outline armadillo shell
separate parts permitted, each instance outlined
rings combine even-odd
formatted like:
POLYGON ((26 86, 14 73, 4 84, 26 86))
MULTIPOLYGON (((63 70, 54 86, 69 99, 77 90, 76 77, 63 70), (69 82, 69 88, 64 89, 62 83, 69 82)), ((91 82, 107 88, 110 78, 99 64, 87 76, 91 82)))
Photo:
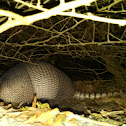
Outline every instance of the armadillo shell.
POLYGON ((63 72, 58 69, 52 65, 46 62, 37 62, 38 65, 26 64, 25 66, 29 74, 33 87, 34 91, 37 95, 37 98, 50 99, 63 99, 72 98, 75 92, 74 89, 73 84, 70 78, 63 72))
POLYGON ((33 98, 34 92, 31 80, 30 79, 29 75, 27 71, 23 65, 24 64, 19 64, 17 65, 16 65, 3 74, 0 79, 1 79, 0 82, 0 99, 4 100, 6 103, 10 102, 14 104, 15 105, 19 104, 20 103, 24 104, 25 103, 31 102, 33 98))
POLYGON ((0 98, 4 100, 5 102, 18 103, 22 102, 23 103, 31 102, 35 93, 36 93, 38 99, 53 99, 55 100, 72 98, 75 92, 71 79, 64 73, 52 65, 46 62, 37 62, 38 65, 25 63, 22 63, 14 66, 2 75, 1 79, 0 88, 0 98))

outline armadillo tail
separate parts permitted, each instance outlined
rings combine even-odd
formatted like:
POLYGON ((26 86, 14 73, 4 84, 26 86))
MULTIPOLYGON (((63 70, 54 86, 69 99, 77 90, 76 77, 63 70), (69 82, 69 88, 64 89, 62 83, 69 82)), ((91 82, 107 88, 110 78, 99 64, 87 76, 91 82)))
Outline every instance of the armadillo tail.
POLYGON ((83 93, 79 91, 76 91, 74 95, 74 99, 80 100, 84 100, 86 98, 92 99, 106 97, 116 96, 120 95, 120 91, 114 92, 100 93, 83 93))

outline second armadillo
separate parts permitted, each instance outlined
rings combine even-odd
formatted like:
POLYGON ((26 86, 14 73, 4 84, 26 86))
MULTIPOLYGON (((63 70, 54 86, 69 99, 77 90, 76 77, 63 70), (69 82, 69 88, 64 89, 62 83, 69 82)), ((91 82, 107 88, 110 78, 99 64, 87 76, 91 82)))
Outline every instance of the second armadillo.
POLYGON ((80 93, 79 91, 75 91, 75 89, 71 80, 67 75, 52 65, 46 62, 42 61, 43 62, 38 62, 37 65, 33 64, 25 63, 21 63, 16 65, 11 68, 1 76, 0 81, 0 99, 4 100, 6 102, 10 102, 13 104, 25 103, 32 102, 35 92, 36 94, 38 99, 57 100, 67 99, 71 99, 74 98, 83 100, 85 98, 97 98, 101 97, 117 95, 118 93, 119 92, 111 93, 103 93, 99 94, 89 93, 80 93))

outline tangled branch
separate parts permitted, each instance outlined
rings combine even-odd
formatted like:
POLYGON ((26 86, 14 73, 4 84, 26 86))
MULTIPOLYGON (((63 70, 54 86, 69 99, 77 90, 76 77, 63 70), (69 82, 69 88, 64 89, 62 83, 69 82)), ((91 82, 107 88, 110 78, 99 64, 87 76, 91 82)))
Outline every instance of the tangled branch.
MULTIPOLYGON (((123 26, 126 25, 126 20, 117 19, 113 19, 102 17, 97 16, 92 14, 93 13, 81 14, 76 12, 75 10, 77 7, 84 6, 82 5, 88 6, 93 2, 96 0, 78 0, 65 3, 65 1, 64 0, 60 0, 60 4, 55 7, 51 8, 52 9, 47 9, 42 7, 41 2, 37 1, 39 2, 35 5, 34 5, 31 3, 25 2, 21 0, 14 0, 17 2, 30 8, 42 11, 38 13, 26 16, 23 16, 15 13, 11 11, 5 10, 0 9, 0 16, 4 16, 8 17, 8 20, 1 25, 0 28, 0 33, 1 33, 13 27, 21 25, 28 25, 32 24, 37 21, 49 18, 50 17, 58 15, 69 16, 80 18, 88 19, 96 21, 111 23, 121 25, 119 26, 123 26)), ((119 2, 123 0, 118 1, 119 2)), ((117 0, 116 3, 117 5, 117 0)))

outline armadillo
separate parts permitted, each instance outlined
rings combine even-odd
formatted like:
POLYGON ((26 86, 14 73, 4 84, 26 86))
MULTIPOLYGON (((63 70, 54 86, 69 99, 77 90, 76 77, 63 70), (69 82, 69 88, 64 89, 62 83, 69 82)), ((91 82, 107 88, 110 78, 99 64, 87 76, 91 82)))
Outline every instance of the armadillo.
POLYGON ((25 63, 21 63, 16 65, 11 68, 1 76, 0 81, 0 99, 1 99, 6 102, 10 102, 13 104, 17 104, 22 103, 22 104, 30 102, 32 102, 35 92, 38 99, 56 100, 71 99, 73 98, 82 100, 85 98, 96 98, 108 96, 113 96, 118 94, 118 92, 111 93, 82 93, 78 91, 76 91, 73 84, 71 79, 63 72, 59 70, 59 69, 48 63, 43 61, 42 61, 35 64, 25 63))

